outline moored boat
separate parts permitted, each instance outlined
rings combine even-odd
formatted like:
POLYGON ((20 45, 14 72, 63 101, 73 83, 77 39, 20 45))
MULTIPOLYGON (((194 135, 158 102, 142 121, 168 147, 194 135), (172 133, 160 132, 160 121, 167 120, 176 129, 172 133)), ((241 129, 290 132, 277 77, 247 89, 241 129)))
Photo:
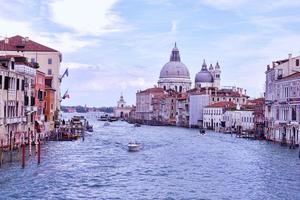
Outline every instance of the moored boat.
POLYGON ((136 152, 140 150, 140 144, 136 142, 129 142, 128 147, 128 151, 131 152, 136 152))

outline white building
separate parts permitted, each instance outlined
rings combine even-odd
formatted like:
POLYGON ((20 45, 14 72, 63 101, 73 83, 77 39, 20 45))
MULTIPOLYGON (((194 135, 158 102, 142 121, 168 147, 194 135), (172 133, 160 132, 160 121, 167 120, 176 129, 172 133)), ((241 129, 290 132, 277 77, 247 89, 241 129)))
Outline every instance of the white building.
POLYGON ((232 102, 227 102, 223 101, 225 102, 220 102, 211 104, 205 107, 203 111, 203 127, 207 129, 216 130, 214 131, 219 131, 223 128, 225 128, 221 126, 223 121, 223 126, 225 125, 224 122, 224 114, 227 110, 232 109, 234 109, 236 106, 237 105, 232 102))
POLYGON ((203 109, 207 106, 209 105, 209 100, 210 96, 206 94, 191 94, 189 97, 189 126, 192 127, 198 127, 203 125, 203 109))
POLYGON ((175 42, 175 46, 172 51, 169 62, 165 64, 161 70, 158 83, 158 87, 162 88, 165 90, 171 89, 177 92, 184 92, 190 89, 191 87, 191 83, 189 71, 187 67, 181 62, 179 51, 175 42))
POLYGON ((266 99, 265 117, 267 124, 266 137, 271 140, 285 143, 294 144, 300 144, 299 124, 300 120, 300 56, 294 57, 290 54, 288 58, 283 60, 273 61, 272 66, 273 67, 267 66, 266 77, 266 84, 265 101, 266 99))
POLYGON ((128 118, 129 116, 129 114, 132 108, 130 107, 132 106, 127 106, 125 101, 123 97, 123 95, 121 95, 119 101, 117 103, 117 107, 114 108, 114 116, 120 118, 128 118))
POLYGON ((225 125, 226 129, 231 130, 231 128, 238 130, 238 129, 243 131, 248 130, 253 130, 254 128, 254 112, 251 110, 229 110, 224 113, 224 117, 223 120, 225 121, 225 125))

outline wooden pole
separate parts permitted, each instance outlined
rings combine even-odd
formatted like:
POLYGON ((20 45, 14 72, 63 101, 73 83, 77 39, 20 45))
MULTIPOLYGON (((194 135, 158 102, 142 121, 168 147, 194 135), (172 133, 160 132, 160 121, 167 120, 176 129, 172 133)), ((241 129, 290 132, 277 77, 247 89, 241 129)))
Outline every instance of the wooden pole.
POLYGON ((38 164, 40 164, 41 158, 41 143, 39 138, 38 140, 38 164))
POLYGON ((30 130, 28 130, 28 134, 29 138, 28 136, 29 140, 29 156, 33 155, 32 154, 32 149, 31 145, 32 143, 32 139, 30 130))
POLYGON ((22 147, 22 168, 25 168, 25 155, 26 153, 25 149, 25 145, 23 142, 22 147))
POLYGON ((3 140, 1 140, 1 144, 0 153, 0 168, 2 166, 3 162, 3 140))

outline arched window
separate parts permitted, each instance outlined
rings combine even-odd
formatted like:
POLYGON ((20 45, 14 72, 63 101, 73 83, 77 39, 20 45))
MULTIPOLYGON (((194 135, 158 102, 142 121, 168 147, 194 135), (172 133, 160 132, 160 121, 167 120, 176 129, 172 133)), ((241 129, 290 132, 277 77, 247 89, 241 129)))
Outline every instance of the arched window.
POLYGON ((179 92, 182 92, 182 86, 179 86, 179 92))
POLYGON ((177 86, 175 86, 175 90, 177 93, 177 86))
POLYGON ((164 90, 166 90, 166 86, 163 86, 164 90))

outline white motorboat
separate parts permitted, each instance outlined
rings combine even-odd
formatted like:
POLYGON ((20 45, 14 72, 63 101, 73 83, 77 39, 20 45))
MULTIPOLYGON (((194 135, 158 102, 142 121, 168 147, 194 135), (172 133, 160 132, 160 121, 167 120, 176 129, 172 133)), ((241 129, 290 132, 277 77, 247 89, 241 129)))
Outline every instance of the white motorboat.
POLYGON ((135 152, 140 150, 140 144, 136 142, 129 142, 128 147, 128 151, 131 152, 135 152))

